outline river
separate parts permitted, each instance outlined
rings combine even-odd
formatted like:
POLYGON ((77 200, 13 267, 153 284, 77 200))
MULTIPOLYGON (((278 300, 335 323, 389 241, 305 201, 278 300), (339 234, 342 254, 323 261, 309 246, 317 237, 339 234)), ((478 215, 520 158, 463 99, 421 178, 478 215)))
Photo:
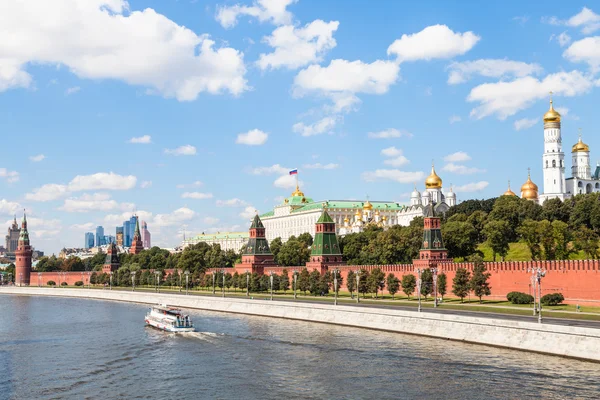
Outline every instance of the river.
POLYGON ((296 321, 190 310, 198 332, 185 335, 167 334, 144 326, 143 320, 147 307, 136 304, 79 299, 1 295, 0 303, 0 399, 146 399, 425 399, 596 399, 600 397, 600 365, 562 358, 414 336, 296 321))

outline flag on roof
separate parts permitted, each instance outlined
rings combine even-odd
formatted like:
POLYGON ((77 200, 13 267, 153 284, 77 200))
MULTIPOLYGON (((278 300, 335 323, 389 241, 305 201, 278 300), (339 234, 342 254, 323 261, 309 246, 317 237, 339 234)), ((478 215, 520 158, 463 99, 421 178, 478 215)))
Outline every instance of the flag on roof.
POLYGON ((298 174, 298 170, 296 169, 291 170, 289 171, 289 175, 296 175, 298 174))

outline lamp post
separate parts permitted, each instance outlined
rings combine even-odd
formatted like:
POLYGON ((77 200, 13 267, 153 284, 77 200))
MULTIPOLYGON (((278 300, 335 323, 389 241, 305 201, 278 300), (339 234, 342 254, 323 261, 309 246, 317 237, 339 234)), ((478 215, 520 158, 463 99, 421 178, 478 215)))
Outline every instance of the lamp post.
POLYGON ((113 272, 114 271, 110 271, 109 273, 110 289, 111 291, 112 289, 113 273, 113 272))
POLYGON ((186 270, 184 273, 186 277, 186 295, 188 295, 189 281, 189 274, 190 274, 189 270, 186 270))
POLYGON ((180 269, 177 269, 178 274, 179 278, 179 291, 181 294, 182 290, 182 275, 180 269))
POLYGON ((297 299, 297 283, 298 271, 295 269, 293 273, 294 287, 294 299, 297 299))
POLYGON ((273 279, 274 281, 273 271, 271 271, 270 274, 270 299, 272 302, 273 298, 273 279))
MULTIPOLYGON (((538 308, 538 323, 542 324, 542 315, 541 292, 541 280, 546 274, 546 270, 543 270, 539 267, 531 269, 532 275, 534 282, 537 286, 538 308)), ((534 294, 535 292, 535 286, 534 288, 534 294)))
POLYGON ((225 274, 224 269, 221 269, 222 279, 222 296, 224 299, 225 295, 225 274))
POLYGON ((23 286, 23 275, 24 274, 20 273, 20 286, 23 286))
POLYGON ((531 278, 531 289, 533 296, 534 299, 533 304, 533 316, 536 316, 537 312, 537 296, 536 285, 535 272, 534 274, 535 268, 531 268, 527 271, 532 273, 531 278))
POLYGON ((154 271, 155 277, 156 277, 155 281, 156 287, 156 292, 159 293, 160 293, 159 289, 160 279, 160 272, 158 271, 154 271))
POLYGON ((246 290, 247 288, 246 292, 246 296, 249 297, 249 276, 250 276, 248 271, 246 271, 246 290))
POLYGON ((12 281, 12 273, 9 273, 8 276, 8 285, 9 283, 9 286, 12 281))
POLYGON ((212 290, 213 288, 212 292, 214 296, 215 293, 215 281, 216 271, 212 271, 212 290))
POLYGON ((417 284, 418 302, 418 312, 421 312, 421 277, 422 269, 418 268, 414 271, 418 274, 417 284))
POLYGON ((437 267, 433 267, 429 269, 431 270, 433 276, 433 280, 434 298, 434 307, 435 309, 438 305, 437 292, 437 275, 438 269, 437 267))
POLYGON ((41 275, 42 275, 39 271, 38 273, 38 287, 41 287, 41 275))
POLYGON ((81 273, 82 281, 81 279, 82 284, 82 288, 84 288, 85 282, 84 272, 81 273))
POLYGON ((338 303, 337 298, 337 294, 338 290, 337 289, 338 284, 337 275, 339 271, 338 269, 334 269, 332 272, 334 273, 334 305, 337 305, 338 303))
POLYGON ((88 274, 88 289, 92 288, 91 287, 91 272, 86 273, 88 274))
POLYGON ((136 272, 134 271, 131 272, 132 286, 132 291, 135 291, 135 280, 136 272))
POLYGON ((359 303, 360 301, 359 296, 359 292, 360 274, 360 270, 357 269, 355 273, 356 277, 356 292, 357 290, 356 302, 359 303))

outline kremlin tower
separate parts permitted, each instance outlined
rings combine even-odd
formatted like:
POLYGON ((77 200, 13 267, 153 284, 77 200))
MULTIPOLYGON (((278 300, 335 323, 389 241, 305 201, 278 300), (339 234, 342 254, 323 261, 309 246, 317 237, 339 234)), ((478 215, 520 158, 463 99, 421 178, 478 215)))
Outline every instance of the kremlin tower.
POLYGON ((134 235, 132 240, 132 244, 129 250, 130 255, 131 254, 138 254, 144 249, 139 226, 139 218, 136 218, 136 226, 134 235))
MULTIPOLYGON (((335 223, 327 211, 325 206, 323 206, 323 211, 315 226, 315 235, 311 249, 310 261, 306 264, 307 270, 316 269, 321 273, 326 272, 330 266, 344 265, 336 233, 336 227, 335 223)), ((366 202, 370 205, 372 203, 366 202)))
MULTIPOLYGON (((544 192, 540 197, 540 203, 552 198, 558 198, 563 201, 566 197, 566 187, 564 157, 564 153, 562 149, 561 122, 561 116, 553 107, 553 101, 550 97, 550 109, 545 113, 543 118, 544 126, 544 142, 543 165, 543 182, 544 192)), ((530 182, 529 178, 526 184, 530 182)))
POLYGON ((15 267, 15 284, 18 286, 29 286, 32 264, 32 248, 30 244, 29 236, 27 228, 27 222, 25 212, 24 213, 18 242, 18 246, 15 254, 16 258, 15 267))
POLYGON ((269 247, 268 242, 265 236, 265 228, 258 214, 256 214, 249 230, 249 239, 242 253, 242 263, 235 266, 236 269, 240 269, 243 272, 257 273, 262 274, 265 266, 275 266, 274 257, 269 247))
POLYGON ((119 269, 120 263, 117 246, 113 241, 108 247, 104 265, 103 264, 102 271, 104 273, 108 273, 113 272, 119 269))

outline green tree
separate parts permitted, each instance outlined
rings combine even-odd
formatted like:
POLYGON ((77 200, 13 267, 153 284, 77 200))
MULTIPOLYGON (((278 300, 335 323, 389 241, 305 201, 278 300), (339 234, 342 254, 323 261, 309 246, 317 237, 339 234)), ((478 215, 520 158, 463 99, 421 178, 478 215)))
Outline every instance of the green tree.
POLYGON ((539 222, 530 219, 526 219, 523 223, 518 229, 518 233, 527 246, 531 254, 532 260, 539 260, 541 257, 541 249, 540 244, 541 240, 539 226, 539 222))
POLYGON ((376 268, 371 271, 368 278, 367 283, 369 292, 374 293, 376 298, 378 298, 378 292, 383 290, 385 286, 385 274, 380 268, 376 268))
POLYGON ((309 275, 309 292, 314 296, 315 296, 320 293, 321 288, 320 283, 321 275, 318 270, 313 270, 309 275))
POLYGON ((298 241, 302 242, 305 246, 305 247, 309 247, 312 246, 313 242, 313 238, 311 234, 307 232, 301 234, 297 237, 298 241))
POLYGON ((417 282, 415 276, 411 274, 407 274, 402 277, 401 283, 402 291, 407 295, 407 299, 410 299, 410 296, 414 293, 416 286, 417 282))
POLYGON ((485 237, 483 233, 483 229, 487 221, 487 213, 481 210, 477 210, 468 216, 467 222, 471 224, 475 230, 476 234, 476 243, 482 243, 485 241, 485 237))
POLYGON ((569 246, 569 245, 573 238, 568 226, 568 224, 560 220, 555 220, 552 222, 552 226, 555 243, 555 251, 556 259, 563 260, 568 259, 572 251, 569 246))
POLYGON ((544 260, 552 260, 556 258, 556 249, 553 229, 551 224, 548 220, 544 220, 539 222, 538 226, 543 256, 544 260))
POLYGON ((288 271, 287 269, 283 269, 280 278, 279 285, 279 289, 284 291, 284 294, 290 287, 290 280, 289 276, 288 271))
POLYGON ((279 237, 278 237, 274 239, 269 243, 269 247, 274 257, 274 261, 279 264, 278 258, 277 258, 283 244, 282 241, 283 240, 279 237))
POLYGON ((278 261, 279 265, 288 266, 296 266, 303 265, 309 260, 310 256, 310 251, 304 242, 302 242, 295 237, 293 235, 289 240, 282 245, 280 250, 278 254, 278 261))
POLYGON ((364 269, 361 269, 360 272, 359 278, 358 293, 362 293, 364 298, 364 296, 369 292, 369 279, 370 275, 368 271, 364 269))
POLYGON ((580 226, 574 233, 574 248, 578 251, 583 251, 587 258, 596 259, 599 257, 598 249, 600 237, 593 230, 585 226, 580 226))
MULTIPOLYGON (((496 261, 496 255, 500 255, 503 260, 508 252, 511 234, 511 229, 507 221, 499 220, 491 220, 484 226, 484 234, 486 235, 488 244, 492 250, 493 254, 493 260, 496 261)), ((508 197, 507 195, 502 197, 508 197)))
POLYGON ((483 261, 479 255, 473 258, 474 265, 473 274, 470 281, 470 289, 474 292, 475 296, 479 297, 480 303, 482 303, 482 297, 487 296, 491 294, 491 288, 489 284, 489 279, 491 275, 487 270, 483 261))
POLYGON ((233 275, 229 272, 228 271, 225 275, 225 287, 227 288, 228 292, 233 285, 234 285, 233 280, 233 275))
POLYGON ((455 277, 453 279, 453 285, 452 290, 453 294, 460 298, 462 303, 464 299, 468 294, 470 290, 470 272, 464 268, 460 267, 456 271, 455 277))
MULTIPOLYGON (((475 253, 477 242, 477 232, 471 223, 464 221, 449 221, 442 225, 442 233, 444 240, 444 245, 448 251, 448 255, 450 258, 461 257, 465 258, 475 253)), ((465 214, 456 214, 452 217, 463 216, 465 214)))
POLYGON ((306 296, 306 292, 310 289, 310 274, 306 268, 303 268, 299 275, 297 279, 298 290, 302 291, 306 296))
POLYGON ((353 293, 356 289, 356 276, 354 272, 355 271, 349 270, 346 279, 346 285, 347 289, 350 293, 352 298, 354 297, 353 293))
POLYGON ((240 276, 238 272, 236 270, 232 276, 232 285, 234 289, 234 293, 235 292, 238 290, 236 289, 240 287, 240 276))
POLYGON ((391 273, 387 275, 387 287, 388 291, 392 296, 393 300, 395 295, 398 291, 400 286, 400 282, 398 278, 392 273, 391 273))
POLYGON ((569 210, 563 206, 563 202, 557 198, 545 200, 542 206, 542 212, 541 217, 552 222, 556 221, 569 222, 569 210))
POLYGON ((425 296, 426 300, 428 295, 433 293, 433 275, 432 271, 428 268, 422 271, 421 276, 421 289, 420 291, 421 295, 425 296))
POLYGON ((443 298, 447 291, 447 278, 446 274, 442 272, 437 275, 437 290, 443 301, 443 298))

